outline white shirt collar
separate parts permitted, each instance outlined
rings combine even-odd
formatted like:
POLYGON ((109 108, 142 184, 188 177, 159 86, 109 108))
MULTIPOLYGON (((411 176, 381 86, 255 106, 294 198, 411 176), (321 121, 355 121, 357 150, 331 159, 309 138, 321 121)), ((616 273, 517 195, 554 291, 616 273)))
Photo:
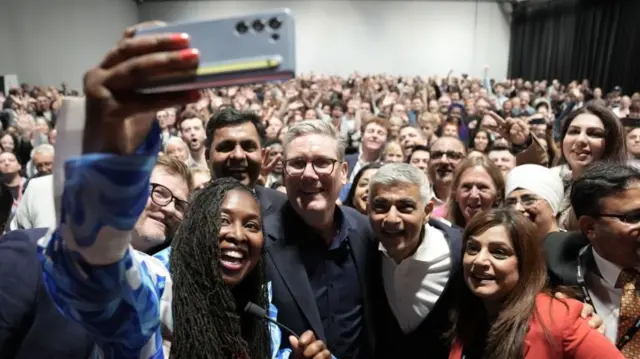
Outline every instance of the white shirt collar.
MULTIPOLYGON (((438 229, 429 225, 430 224, 425 224, 424 229, 424 235, 422 241, 414 253, 403 261, 411 259, 417 261, 426 262, 430 262, 436 260, 441 256, 440 251, 436 251, 432 250, 433 244, 429 239, 434 235, 432 231, 438 231, 438 229)), ((387 251, 381 243, 379 243, 378 249, 387 257, 393 261, 393 259, 389 256, 387 251)))

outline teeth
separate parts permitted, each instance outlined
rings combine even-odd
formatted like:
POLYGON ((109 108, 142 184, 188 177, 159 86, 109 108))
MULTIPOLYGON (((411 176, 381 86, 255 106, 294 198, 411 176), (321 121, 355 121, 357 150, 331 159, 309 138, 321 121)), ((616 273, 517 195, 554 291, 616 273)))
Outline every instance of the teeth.
POLYGON ((243 259, 244 257, 244 256, 241 252, 237 251, 224 251, 222 254, 227 257, 229 257, 235 259, 243 259))

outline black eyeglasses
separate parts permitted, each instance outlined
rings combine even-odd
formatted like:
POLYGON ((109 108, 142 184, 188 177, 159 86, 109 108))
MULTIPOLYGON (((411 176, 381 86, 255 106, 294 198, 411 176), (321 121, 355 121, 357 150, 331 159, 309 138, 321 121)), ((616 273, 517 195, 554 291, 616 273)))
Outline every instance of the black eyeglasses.
POLYGON ((312 167, 314 171, 318 176, 331 174, 335 168, 335 164, 340 161, 336 159, 326 158, 316 158, 309 161, 305 159, 299 158, 287 159, 289 160, 284 161, 284 169, 286 174, 290 176, 301 176, 304 172, 306 168, 308 163, 311 163, 312 167))
POLYGON ((619 214, 612 214, 604 213, 598 214, 599 217, 603 217, 616 218, 622 222, 624 223, 631 224, 636 224, 640 223, 640 212, 631 212, 633 213, 619 214))
POLYGON ((459 160, 463 158, 464 154, 460 152, 452 151, 433 151, 430 153, 432 161, 434 159, 439 159, 443 157, 445 155, 450 159, 455 160, 459 160))
POLYGON ((167 187, 160 184, 155 183, 151 183, 151 198, 154 203, 160 207, 164 207, 168 205, 172 202, 174 202, 174 205, 179 214, 178 217, 182 218, 187 209, 188 205, 188 201, 181 200, 175 197, 171 191, 167 187))

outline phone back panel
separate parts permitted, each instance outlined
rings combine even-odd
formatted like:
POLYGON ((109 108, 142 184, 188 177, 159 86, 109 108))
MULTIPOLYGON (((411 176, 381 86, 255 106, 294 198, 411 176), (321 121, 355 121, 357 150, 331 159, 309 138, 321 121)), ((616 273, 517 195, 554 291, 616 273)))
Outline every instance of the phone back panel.
POLYGON ((295 36, 294 19, 289 9, 283 9, 230 18, 172 24, 165 26, 139 30, 135 36, 165 33, 189 33, 192 48, 200 50, 200 63, 197 73, 180 73, 153 79, 143 87, 142 92, 162 92, 257 83, 286 80, 295 77, 295 36))

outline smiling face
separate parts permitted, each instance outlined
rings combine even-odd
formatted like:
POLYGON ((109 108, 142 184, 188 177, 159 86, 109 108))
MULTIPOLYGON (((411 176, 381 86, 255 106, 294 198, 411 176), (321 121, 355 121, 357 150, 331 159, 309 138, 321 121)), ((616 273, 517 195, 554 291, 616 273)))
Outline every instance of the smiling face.
POLYGON ((501 302, 511 293, 520 278, 518 267, 518 261, 513 244, 505 227, 500 225, 490 228, 478 235, 470 237, 464 244, 463 265, 463 274, 466 285, 474 295, 486 302, 501 302))
POLYGON ((164 186, 163 190, 168 190, 166 197, 172 196, 176 198, 165 206, 160 206, 152 200, 150 195, 145 208, 136 223, 135 228, 136 235, 132 242, 134 248, 141 251, 145 251, 158 245, 164 242, 166 238, 174 233, 184 215, 184 210, 182 206, 176 207, 176 199, 184 202, 188 201, 189 191, 188 185, 182 176, 170 172, 163 166, 156 166, 152 172, 150 182, 164 186))
POLYGON ((562 150, 563 154, 574 174, 579 173, 584 168, 595 161, 601 158, 605 148, 605 128, 603 123, 596 115, 586 113, 578 116, 572 121, 562 142, 562 150))
POLYGON ((338 159, 338 144, 336 140, 328 136, 317 134, 307 134, 295 138, 288 143, 285 149, 285 184, 289 201, 298 214, 308 223, 321 223, 328 212, 335 204, 341 188, 347 181, 347 164, 338 159))
POLYGON ((376 237, 384 247, 391 258, 398 262, 410 256, 417 248, 421 240, 420 235, 425 224, 428 220, 433 208, 433 204, 430 200, 427 204, 422 203, 420 192, 417 185, 408 183, 398 183, 391 185, 376 184, 371 190, 368 213, 371 225, 376 237))
POLYGON ((456 190, 456 198, 459 208, 465 219, 467 221, 476 214, 482 211, 493 207, 496 201, 498 195, 496 185, 487 171, 481 167, 477 166, 468 169, 461 174, 458 188, 456 190))
POLYGON ((260 141, 260 137, 256 128, 251 122, 246 122, 242 124, 220 128, 215 131, 210 153, 210 159, 212 171, 214 178, 232 177, 246 185, 253 187, 259 175, 262 161, 262 151, 260 141))
POLYGON ((245 191, 236 189, 227 193, 221 206, 221 219, 219 236, 220 260, 223 278, 226 285, 233 287, 242 281, 255 267, 260 260, 264 241, 261 223, 261 214, 259 204, 253 196, 245 191))
POLYGON ((368 169, 363 172, 357 183, 353 184, 356 186, 354 194, 353 203, 354 207, 361 213, 366 213, 367 205, 368 201, 369 183, 370 178, 377 172, 377 169, 368 169))

